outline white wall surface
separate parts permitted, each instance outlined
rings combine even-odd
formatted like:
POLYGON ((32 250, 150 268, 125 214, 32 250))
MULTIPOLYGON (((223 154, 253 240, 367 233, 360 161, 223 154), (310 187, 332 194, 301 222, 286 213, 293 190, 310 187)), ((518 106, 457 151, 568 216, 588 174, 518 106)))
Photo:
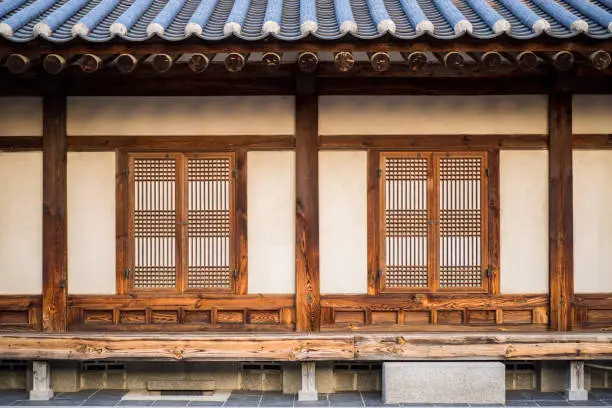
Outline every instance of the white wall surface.
POLYGON ((320 107, 319 126, 320 135, 369 134, 501 134, 538 133, 543 134, 547 132, 547 96, 537 96, 517 95, 515 96, 323 96, 319 98, 320 107))
POLYGON ((501 265, 500 269, 502 294, 524 293, 548 293, 549 260, 548 245, 548 151, 500 151, 500 187, 501 201, 500 205, 501 221, 501 265))
POLYGON ((574 284, 576 293, 612 292, 612 151, 581 151, 573 151, 573 192, 574 214, 574 284))
POLYGON ((283 294, 295 293, 295 153, 291 151, 250 151, 247 155, 248 248, 248 293, 283 294))
POLYGON ((68 229, 68 289, 70 294, 116 294, 116 253, 115 216, 116 211, 115 190, 115 152, 69 152, 67 158, 67 192, 68 198, 67 207, 68 229))
POLYGON ((0 97, 0 136, 42 136, 42 99, 34 97, 0 97))
POLYGON ((294 133, 294 98, 290 96, 257 96, 235 97, 78 97, 68 98, 68 118, 67 131, 68 135, 105 135, 109 136, 140 135, 234 135, 238 134, 273 135, 285 135, 294 133))
POLYGON ((0 295, 21 294, 42 294, 42 152, 28 152, 12 153, 0 152, 0 295))
POLYGON ((612 101, 612 95, 575 95, 573 98, 573 130, 574 134, 605 134, 612 133, 612 117, 611 113, 612 101))
POLYGON ((363 151, 320 151, 319 156, 319 205, 320 255, 320 277, 321 293, 367 293, 367 153, 363 151))

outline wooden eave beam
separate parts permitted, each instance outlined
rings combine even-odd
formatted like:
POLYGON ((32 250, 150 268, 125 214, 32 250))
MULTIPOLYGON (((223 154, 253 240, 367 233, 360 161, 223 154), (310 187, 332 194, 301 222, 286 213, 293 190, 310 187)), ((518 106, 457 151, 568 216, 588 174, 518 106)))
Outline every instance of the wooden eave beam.
POLYGON ((67 328, 67 179, 66 96, 53 95, 43 97, 43 135, 42 139, 43 161, 43 205, 42 209, 43 217, 43 267, 42 278, 43 282, 42 297, 42 323, 43 331, 50 332, 64 332, 67 328))
POLYGON ((554 93, 549 96, 548 124, 549 128, 549 272, 550 318, 551 330, 558 331, 571 331, 571 314, 574 289, 573 266, 573 210, 572 187, 572 95, 568 93, 554 93))
POLYGON ((360 40, 316 41, 308 40, 288 42, 268 39, 264 42, 226 41, 219 41, 204 43, 198 40, 187 40, 179 42, 167 42, 155 40, 136 42, 124 41, 116 39, 108 42, 98 43, 75 40, 65 43, 52 43, 43 39, 35 39, 26 43, 18 43, 0 38, 0 55, 23 52, 44 54, 55 53, 83 54, 90 53, 117 54, 127 53, 140 54, 171 53, 218 53, 237 52, 242 53, 265 52, 370 52, 374 51, 387 52, 393 51, 404 52, 424 51, 437 52, 487 52, 491 51, 508 52, 536 51, 541 52, 566 51, 581 52, 599 50, 612 50, 612 39, 597 40, 583 36, 571 39, 539 38, 528 40, 521 40, 508 38, 488 39, 462 38, 450 40, 440 40, 432 38, 423 38, 407 41, 388 37, 372 40, 360 40))

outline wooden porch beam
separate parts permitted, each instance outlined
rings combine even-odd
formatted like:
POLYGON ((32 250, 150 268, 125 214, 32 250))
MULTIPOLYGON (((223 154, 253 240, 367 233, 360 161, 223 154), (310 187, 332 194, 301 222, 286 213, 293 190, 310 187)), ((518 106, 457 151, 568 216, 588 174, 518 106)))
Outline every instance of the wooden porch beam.
POLYGON ((549 96, 548 124, 549 128, 549 271, 550 319, 551 329, 555 331, 571 331, 571 306, 574 292, 573 281, 573 212, 572 189, 572 95, 568 93, 556 93, 549 96))
POLYGON ((67 219, 66 215, 67 201, 67 149, 66 126, 66 96, 53 95, 43 97, 43 136, 42 140, 43 158, 43 275, 42 318, 43 332, 65 332, 67 327, 67 219))
POLYGON ((318 97, 316 93, 316 77, 302 73, 297 76, 296 86, 297 94, 295 101, 296 123, 295 133, 296 139, 296 330, 300 332, 314 332, 319 330, 320 324, 319 252, 318 174, 318 97))

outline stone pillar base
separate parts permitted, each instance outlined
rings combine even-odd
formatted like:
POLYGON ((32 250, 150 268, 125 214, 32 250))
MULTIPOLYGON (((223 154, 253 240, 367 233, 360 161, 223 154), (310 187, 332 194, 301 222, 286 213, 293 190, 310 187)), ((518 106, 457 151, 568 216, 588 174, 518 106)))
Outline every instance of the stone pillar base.
POLYGON ((318 400, 318 392, 316 388, 316 381, 315 362, 302 362, 301 365, 302 372, 301 379, 301 385, 300 389, 298 393, 298 401, 314 401, 318 400))
POLYGON ((34 361, 32 367, 32 387, 29 393, 30 400, 43 401, 50 400, 53 396, 53 391, 50 386, 50 364, 46 361, 34 361))
POLYGON ((588 391, 586 390, 566 390, 565 392, 565 396, 567 400, 572 401, 587 401, 588 399, 588 391))
POLYGON ((31 390, 29 393, 29 398, 30 400, 39 401, 47 401, 53 398, 54 394, 53 390, 47 389, 49 390, 31 390))

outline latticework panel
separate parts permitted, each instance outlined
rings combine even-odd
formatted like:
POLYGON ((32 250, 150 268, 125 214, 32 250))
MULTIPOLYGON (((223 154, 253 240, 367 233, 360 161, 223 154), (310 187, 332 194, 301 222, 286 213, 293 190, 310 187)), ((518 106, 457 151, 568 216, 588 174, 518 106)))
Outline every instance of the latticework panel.
POLYGON ((135 157, 133 163, 133 260, 134 264, 133 279, 133 287, 141 289, 158 288, 175 288, 176 281, 176 158, 141 158, 135 157))
POLYGON ((475 288, 482 287, 482 236, 483 226, 482 203, 482 189, 483 157, 450 157, 439 158, 439 264, 439 284, 440 288, 458 287, 475 288))
POLYGON ((384 159, 385 172, 384 187, 385 261, 385 287, 390 288, 421 288, 429 286, 428 265, 428 185, 429 160, 427 157, 391 156, 384 159))
POLYGON ((188 159, 188 231, 187 242, 188 246, 187 281, 188 288, 210 289, 214 288, 231 289, 231 242, 230 235, 231 231, 232 171, 232 160, 230 155, 188 159))

